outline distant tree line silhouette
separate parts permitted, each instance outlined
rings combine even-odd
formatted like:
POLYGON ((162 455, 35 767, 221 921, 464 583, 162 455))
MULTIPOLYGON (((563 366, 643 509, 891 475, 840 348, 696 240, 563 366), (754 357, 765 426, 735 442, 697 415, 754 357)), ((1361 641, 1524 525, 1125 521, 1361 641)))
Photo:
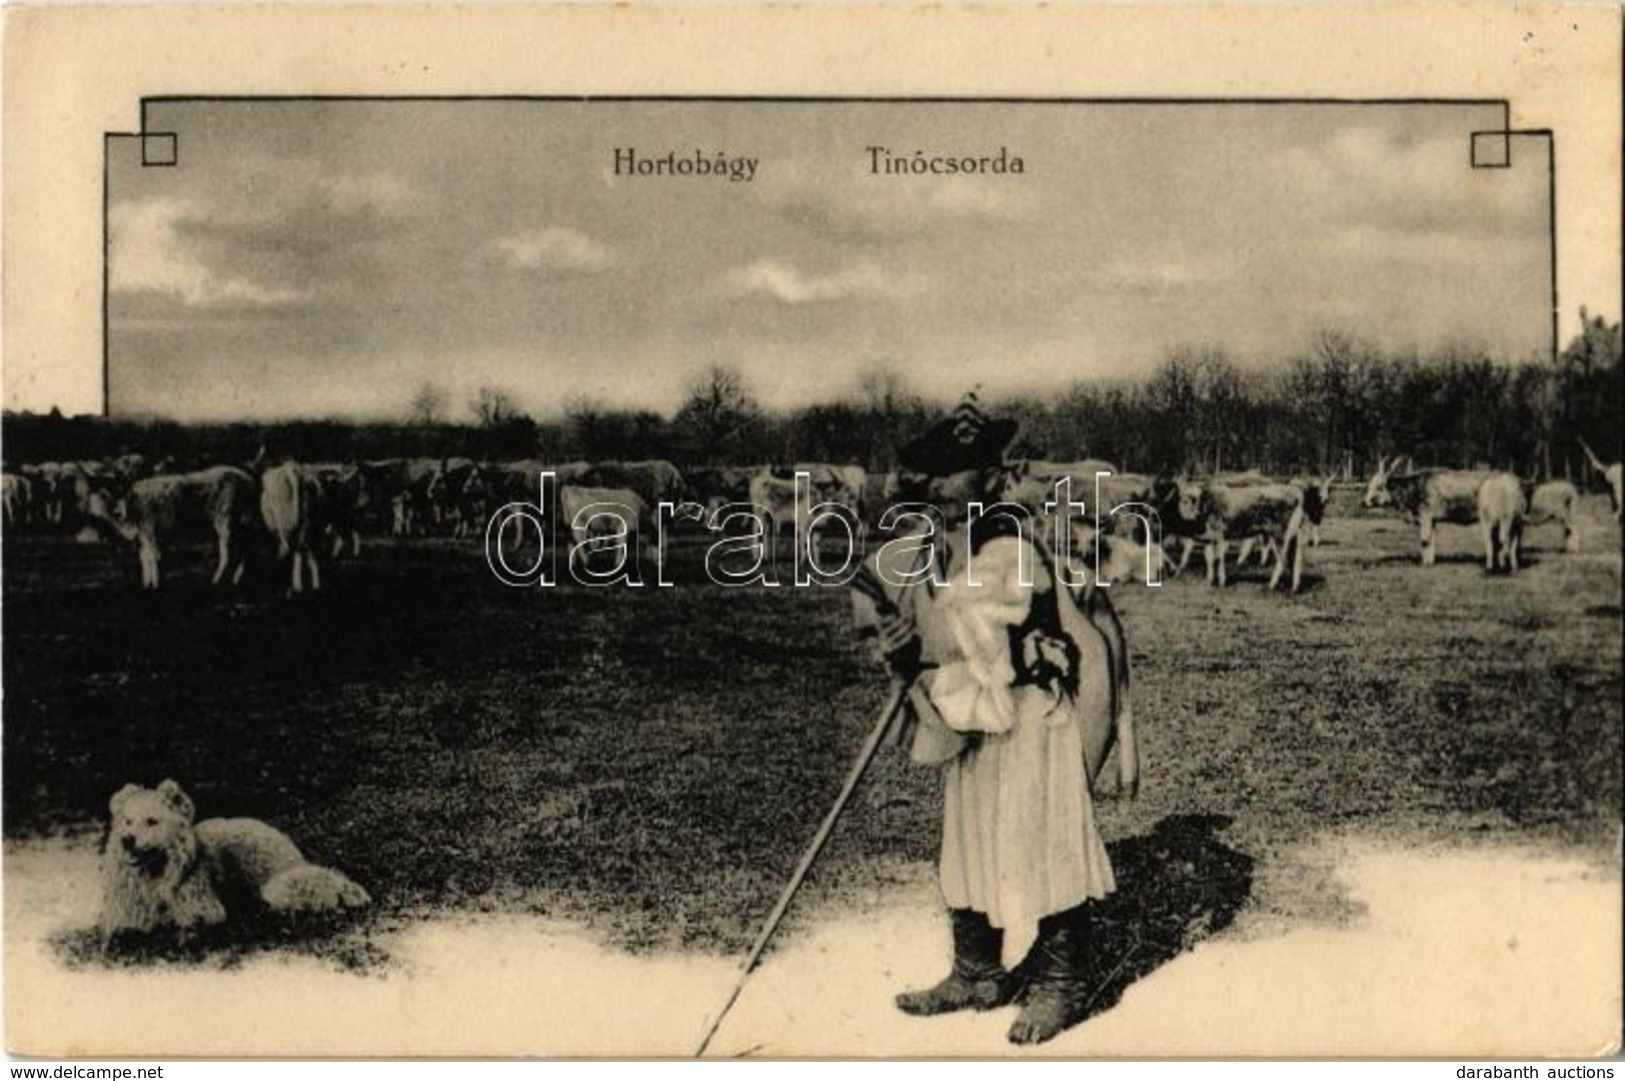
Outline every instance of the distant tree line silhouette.
MULTIPOLYGON (((1556 358, 1509 363, 1482 349, 1458 344, 1423 353, 1386 353, 1355 333, 1320 331, 1292 356, 1266 368, 1246 368, 1219 346, 1174 347, 1148 376, 1132 379, 1081 379, 1050 394, 1031 393, 988 403, 1022 422, 1015 455, 1059 460, 1104 459, 1129 472, 1203 472, 1250 468, 1362 475, 1379 455, 1409 453, 1418 464, 1507 467, 1532 477, 1584 475, 1578 439, 1619 461, 1625 392, 1620 325, 1581 310, 1581 329, 1556 358)), ((315 462, 418 457, 563 461, 665 458, 683 466, 809 461, 857 462, 876 472, 891 468, 897 447, 925 426, 967 387, 915 388, 884 365, 873 367, 846 395, 791 410, 768 410, 755 399, 748 374, 716 366, 694 378, 675 414, 604 406, 584 398, 569 399, 553 419, 536 420, 502 387, 482 387, 468 404, 466 420, 451 420, 449 395, 430 384, 418 390, 399 424, 307 419, 269 423, 210 423, 6 413, 3 450, 7 464, 139 453, 184 467, 253 460, 260 454, 315 462)))

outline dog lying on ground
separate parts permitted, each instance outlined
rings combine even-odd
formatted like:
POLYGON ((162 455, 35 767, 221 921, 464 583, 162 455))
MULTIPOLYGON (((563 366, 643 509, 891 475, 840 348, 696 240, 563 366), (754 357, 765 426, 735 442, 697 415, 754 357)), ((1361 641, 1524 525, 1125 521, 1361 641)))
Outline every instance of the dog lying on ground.
POLYGON ((100 930, 104 948, 123 935, 174 931, 182 941, 236 919, 269 913, 287 915, 342 912, 367 906, 371 899, 363 888, 337 871, 308 863, 292 840, 265 822, 246 818, 216 818, 194 823, 195 805, 175 781, 167 779, 154 790, 128 783, 111 798, 109 827, 101 861, 102 899, 100 930))

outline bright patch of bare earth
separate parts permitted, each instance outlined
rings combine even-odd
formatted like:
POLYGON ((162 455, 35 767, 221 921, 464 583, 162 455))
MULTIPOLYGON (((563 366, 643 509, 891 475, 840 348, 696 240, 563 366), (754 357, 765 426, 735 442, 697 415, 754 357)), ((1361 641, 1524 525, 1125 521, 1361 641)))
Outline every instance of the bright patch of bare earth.
MULTIPOLYGON (((1233 932, 1201 943, 1131 986, 1117 1006, 1027 1054, 1060 1056, 1593 1055, 1618 1045, 1621 896, 1618 869, 1497 847, 1403 848, 1366 842, 1326 841, 1312 856, 1333 861, 1351 913, 1291 929, 1263 918, 1239 921, 1233 932)), ((95 920, 95 856, 88 847, 59 841, 9 845, 5 918, 8 992, 10 1045, 66 1057, 113 1045, 132 1055, 680 1056, 690 1052, 736 975, 730 960, 667 954, 638 957, 603 945, 569 924, 524 916, 437 917, 383 935, 381 943, 398 963, 371 975, 348 974, 317 958, 263 953, 227 970, 172 966, 114 971, 65 969, 48 941, 54 932, 95 920)), ((859 913, 818 919, 759 968, 710 1049, 716 1055, 986 1056, 1015 1052, 1002 1039, 1014 1009, 925 1020, 903 1017, 889 1003, 893 991, 939 977, 947 944, 933 886, 923 878, 859 913)))

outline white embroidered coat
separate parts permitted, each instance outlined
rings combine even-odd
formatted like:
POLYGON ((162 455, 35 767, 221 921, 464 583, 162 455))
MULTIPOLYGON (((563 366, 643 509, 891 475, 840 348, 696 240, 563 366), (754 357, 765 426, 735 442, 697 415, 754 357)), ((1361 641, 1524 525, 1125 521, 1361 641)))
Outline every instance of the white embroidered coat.
MULTIPOLYGON (((1114 891, 1114 876, 1095 820, 1091 776, 1116 736, 1126 781, 1132 783, 1134 749, 1124 687, 1120 637, 1104 633, 1084 613, 1070 589, 1056 582, 1049 558, 1039 546, 1011 535, 988 538, 968 559, 963 536, 950 537, 937 556, 945 585, 928 579, 884 594, 918 629, 924 669, 910 696, 911 752, 917 761, 943 761, 945 787, 940 883, 947 905, 984 912, 994 926, 1004 928, 1006 963, 1018 961, 1033 943, 1039 919, 1114 891)), ((875 590, 858 600, 860 624, 872 615, 875 590)))

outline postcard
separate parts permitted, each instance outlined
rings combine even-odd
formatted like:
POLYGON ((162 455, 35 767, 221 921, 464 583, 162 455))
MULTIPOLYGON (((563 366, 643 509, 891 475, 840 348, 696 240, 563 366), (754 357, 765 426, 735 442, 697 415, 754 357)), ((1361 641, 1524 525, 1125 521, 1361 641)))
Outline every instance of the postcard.
POLYGON ((3 711, 5 1046, 12 1055, 158 1057, 1592 1057, 1618 1053, 1621 1015, 1621 436, 1620 9, 1603 3, 1013 7, 20 6, 5 11, 3 711))

